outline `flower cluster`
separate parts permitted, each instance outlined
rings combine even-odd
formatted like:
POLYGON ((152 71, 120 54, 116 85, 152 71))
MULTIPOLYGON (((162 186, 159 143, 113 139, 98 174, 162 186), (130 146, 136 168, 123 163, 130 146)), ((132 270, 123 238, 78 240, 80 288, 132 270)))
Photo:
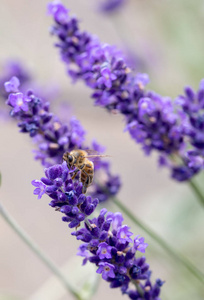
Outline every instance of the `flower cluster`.
MULTIPOLYGON (((38 150, 35 150, 35 159, 40 160, 43 166, 47 167, 62 162, 63 155, 66 151, 70 151, 74 149, 87 149, 87 147, 83 144, 85 140, 85 131, 80 122, 74 117, 71 118, 68 124, 64 124, 59 118, 50 111, 50 103, 37 97, 31 90, 25 93, 19 91, 20 80, 16 77, 12 77, 9 81, 5 82, 5 88, 8 94, 9 93, 7 104, 12 107, 11 116, 19 121, 18 125, 21 132, 28 133, 33 140, 38 145, 38 150)), ((111 174, 110 169, 110 164, 107 162, 99 162, 96 166, 96 179, 100 174, 98 173, 102 172, 105 178, 101 186, 95 183, 92 187, 92 193, 99 198, 101 202, 116 194, 120 187, 120 182, 119 177, 111 174)), ((102 147, 97 143, 93 141, 93 150, 102 150, 102 147)))
POLYGON ((182 111, 181 113, 185 114, 185 134, 189 139, 190 143, 193 147, 192 149, 186 152, 185 158, 190 166, 194 168, 199 170, 203 168, 204 146, 204 135, 203 131, 204 127, 204 78, 200 83, 198 91, 195 93, 191 87, 186 87, 184 91, 184 95, 180 95, 176 100, 176 103, 182 107, 182 111))
POLYGON ((183 181, 188 180, 203 169, 204 164, 202 148, 204 144, 204 136, 202 132, 202 119, 204 119, 202 109, 204 88, 202 83, 199 91, 196 95, 190 88, 186 88, 186 95, 179 97, 178 101, 172 101, 169 97, 164 97, 153 92, 144 90, 149 80, 147 75, 138 73, 135 75, 129 68, 125 58, 115 47, 102 43, 94 36, 86 32, 80 30, 77 18, 69 15, 69 11, 59 2, 54 2, 48 5, 49 13, 53 15, 55 22, 50 32, 58 38, 56 45, 60 50, 61 56, 68 68, 68 72, 74 81, 81 78, 93 91, 92 97, 95 99, 95 104, 105 108, 111 112, 118 112, 124 115, 126 124, 125 129, 137 143, 141 144, 143 149, 146 154, 150 154, 155 149, 159 154, 159 161, 160 165, 168 167, 171 172, 171 176, 178 181, 183 181), (178 103, 182 103, 182 110, 178 103))
POLYGON ((83 265, 88 261, 95 264, 98 268, 96 272, 102 274, 102 278, 110 283, 111 288, 120 288, 123 294, 127 294, 130 299, 134 299, 159 300, 160 288, 164 282, 158 279, 153 285, 150 280, 151 272, 144 256, 135 258, 139 250, 143 254, 148 244, 144 242, 144 238, 137 235, 134 239, 130 238, 133 234, 128 226, 122 224, 123 220, 121 213, 114 213, 108 212, 105 208, 101 210, 98 218, 88 219, 97 206, 98 200, 88 196, 87 198, 82 192, 82 185, 78 180, 72 181, 70 171, 67 167, 66 162, 45 169, 45 173, 46 177, 41 178, 41 180, 35 180, 31 183, 37 188, 33 191, 40 199, 43 194, 47 194, 51 199, 50 205, 63 214, 62 221, 67 222, 70 228, 79 227, 83 221, 84 225, 71 233, 79 240, 83 242, 80 246, 77 254, 84 258, 83 265), (131 287, 131 283, 135 285, 135 289, 131 287))
POLYGON ((71 178, 69 170, 65 161, 61 164, 55 165, 44 170, 46 177, 39 180, 35 180, 31 182, 36 188, 34 194, 38 195, 39 200, 45 192, 52 200, 49 205, 55 208, 65 214, 62 221, 69 222, 69 227, 72 228, 78 226, 80 223, 82 221, 94 211, 98 203, 97 199, 92 200, 92 197, 82 194, 82 184, 78 181, 73 182, 71 178))

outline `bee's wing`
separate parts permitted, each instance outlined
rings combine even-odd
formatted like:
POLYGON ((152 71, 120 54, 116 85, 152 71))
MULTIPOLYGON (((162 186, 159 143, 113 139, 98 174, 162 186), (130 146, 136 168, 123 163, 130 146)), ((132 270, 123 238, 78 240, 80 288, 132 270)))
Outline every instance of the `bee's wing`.
POLYGON ((100 155, 98 151, 91 149, 87 149, 85 150, 89 157, 90 154, 91 155, 100 155))
POLYGON ((100 160, 101 157, 112 157, 109 155, 102 155, 95 150, 89 149, 84 150, 86 151, 87 155, 83 157, 87 158, 91 158, 90 159, 95 161, 100 160))
POLYGON ((103 155, 97 154, 99 155, 88 155, 84 157, 87 158, 92 159, 90 160, 97 162, 95 161, 99 161, 101 157, 112 157, 109 155, 103 155))
POLYGON ((91 149, 87 149, 85 150, 87 154, 85 157, 86 158, 90 159, 90 160, 95 162, 99 160, 99 156, 97 156, 101 154, 98 153, 98 151, 91 149))

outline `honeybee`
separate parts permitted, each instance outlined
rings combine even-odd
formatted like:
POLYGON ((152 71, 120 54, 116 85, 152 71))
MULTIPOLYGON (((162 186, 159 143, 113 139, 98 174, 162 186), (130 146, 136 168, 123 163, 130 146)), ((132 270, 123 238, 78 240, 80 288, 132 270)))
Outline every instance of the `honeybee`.
POLYGON ((80 176, 79 178, 83 185, 82 192, 82 193, 86 193, 88 187, 92 184, 94 175, 94 163, 90 160, 87 158, 96 157, 107 157, 108 155, 89 154, 87 153, 91 150, 84 151, 86 150, 77 149, 75 150, 70 151, 72 152, 65 152, 63 156, 63 160, 66 161, 68 168, 71 169, 76 168, 73 173, 72 177, 72 181, 76 176, 78 172, 80 172, 80 176))

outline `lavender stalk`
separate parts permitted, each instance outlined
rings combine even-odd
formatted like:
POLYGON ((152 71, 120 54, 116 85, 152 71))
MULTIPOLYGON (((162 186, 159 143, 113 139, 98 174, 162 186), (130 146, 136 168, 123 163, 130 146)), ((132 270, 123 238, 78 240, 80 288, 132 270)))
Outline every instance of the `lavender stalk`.
POLYGON ((38 195, 39 200, 46 193, 51 199, 50 206, 63 214, 62 221, 67 222, 69 228, 76 228, 71 234, 79 240, 83 242, 79 248, 77 254, 83 257, 83 264, 89 262, 95 264, 98 268, 96 272, 102 274, 102 278, 110 283, 110 288, 120 288, 122 293, 127 295, 131 299, 159 300, 160 289, 164 282, 159 279, 153 284, 151 281, 151 272, 144 256, 138 258, 138 251, 144 253, 147 246, 143 238, 138 235, 133 239, 131 237, 133 234, 128 226, 123 224, 123 218, 121 213, 112 213, 103 208, 100 212, 99 216, 95 218, 90 218, 100 201, 89 196, 85 196, 82 192, 82 184, 77 180, 72 181, 71 175, 66 163, 66 162, 45 169, 45 176, 39 180, 33 180, 32 184, 35 186, 34 194, 38 195), (131 288, 131 283, 135 284, 135 289, 131 288))
POLYGON ((81 299, 77 292, 74 291, 64 275, 60 271, 53 261, 45 254, 43 252, 39 247, 31 238, 20 226, 11 216, 1 203, 0 204, 0 213, 1 215, 7 223, 17 234, 21 239, 36 255, 55 275, 59 279, 69 293, 70 292, 77 300, 81 300, 81 299))
POLYGON ((159 165, 169 168, 172 178, 179 182, 188 181, 197 174, 204 169, 204 119, 202 111, 204 107, 204 80, 201 81, 198 92, 194 92, 190 87, 186 87, 183 95, 177 97, 175 101, 168 97, 164 97, 152 91, 145 90, 145 87, 149 80, 147 74, 133 73, 130 69, 123 54, 117 49, 110 45, 102 43, 94 36, 87 32, 80 30, 78 18, 70 16, 68 9, 58 2, 49 3, 48 9, 49 13, 53 16, 55 23, 52 27, 51 32, 58 39, 56 45, 59 49, 62 60, 67 67, 69 76, 75 81, 79 79, 83 80, 90 89, 93 90, 92 97, 94 100, 94 104, 104 108, 110 112, 119 113, 123 115, 125 120, 125 129, 135 141, 141 145, 144 152, 148 155, 153 151, 157 151, 159 155, 159 165))
POLYGON ((196 196, 200 203, 200 204, 204 206, 204 196, 195 182, 196 181, 190 180, 188 183, 192 190, 196 196))

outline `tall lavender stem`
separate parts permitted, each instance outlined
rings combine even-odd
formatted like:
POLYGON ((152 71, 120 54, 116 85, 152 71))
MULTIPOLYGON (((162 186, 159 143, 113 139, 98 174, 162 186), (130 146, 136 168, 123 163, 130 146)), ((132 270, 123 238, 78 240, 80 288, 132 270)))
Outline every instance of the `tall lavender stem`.
POLYGON ((204 196, 201 192, 196 183, 192 180, 191 180, 187 183, 189 183, 189 185, 193 191, 201 205, 204 206, 204 196))
MULTIPOLYGON (((164 282, 158 278, 153 285, 150 280, 151 272, 144 256, 140 257, 136 257, 136 252, 145 253, 145 249, 148 244, 144 242, 144 238, 138 235, 133 239, 129 237, 133 234, 127 225, 122 225, 123 217, 119 212, 115 214, 108 212, 105 208, 101 210, 98 218, 89 219, 89 217, 97 207, 99 199, 86 196, 82 192, 82 183, 76 178, 74 182, 71 175, 73 175, 66 162, 60 164, 56 164, 45 169, 45 176, 38 180, 33 180, 32 183, 35 187, 34 193, 40 199, 45 192, 52 199, 49 205, 64 214, 62 220, 68 223, 69 228, 76 228, 72 235, 83 242, 78 250, 77 254, 84 257, 84 265, 88 260, 95 264, 98 268, 96 272, 102 274, 102 278, 110 283, 110 288, 115 288, 120 287, 122 293, 127 295, 132 299, 136 299, 145 295, 146 299, 153 300, 159 300, 160 289, 164 282), (132 290, 131 284, 139 280, 139 288, 132 290), (83 228, 77 229, 83 223, 83 228)), ((57 150, 53 155, 53 151, 44 153, 43 162, 52 160, 55 153, 58 159, 62 161, 62 153, 60 156, 60 146, 65 144, 68 150, 70 146, 67 142, 74 137, 76 142, 76 136, 73 131, 68 131, 67 125, 64 132, 68 134, 68 139, 65 140, 61 138, 58 145, 58 139, 62 136, 59 134, 55 134, 57 129, 62 129, 63 127, 58 118, 49 112, 49 103, 45 103, 30 91, 25 94, 19 91, 18 87, 20 83, 18 77, 12 77, 11 80, 5 83, 6 92, 11 92, 6 103, 12 107, 10 115, 19 120, 18 126, 20 127, 22 132, 30 133, 31 138, 38 135, 49 138, 48 147, 41 143, 40 150, 57 150)), ((102 185, 102 195, 106 194, 107 190, 113 185, 102 185)), ((113 196, 117 190, 115 188, 111 190, 109 197, 113 196)), ((38 154, 42 159, 42 152, 38 154)), ((77 123, 77 129, 79 129, 79 123, 77 123)), ((106 167, 107 175, 109 172, 106 167)))
POLYGON ((37 256, 58 278, 64 286, 68 292, 69 291, 77 300, 81 300, 81 298, 79 294, 72 289, 70 284, 65 277, 60 271, 53 261, 46 255, 43 252, 39 247, 31 238, 20 226, 11 216, 8 211, 4 208, 2 204, 0 202, 0 213, 1 215, 7 223, 17 234, 23 241, 37 256))

